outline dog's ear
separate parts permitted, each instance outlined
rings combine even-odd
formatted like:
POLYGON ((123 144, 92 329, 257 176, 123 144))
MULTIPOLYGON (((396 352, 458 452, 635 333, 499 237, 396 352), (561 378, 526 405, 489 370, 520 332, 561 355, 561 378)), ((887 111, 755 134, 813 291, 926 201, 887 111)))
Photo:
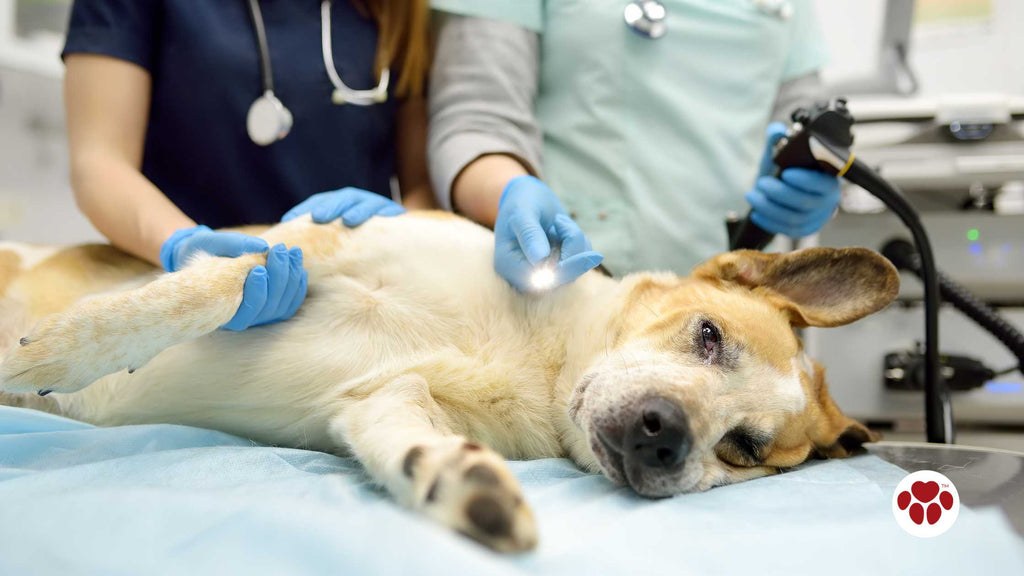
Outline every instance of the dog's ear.
POLYGON ((815 362, 813 380, 814 397, 816 401, 812 414, 811 427, 808 433, 813 445, 815 455, 822 458, 843 458, 861 451, 864 443, 882 440, 881 434, 870 430, 867 426, 843 414, 833 400, 824 379, 824 369, 815 362))
POLYGON ((838 248, 816 247, 783 254, 771 254, 744 250, 723 254, 705 262, 693 269, 692 276, 741 285, 765 296, 789 315, 792 324, 799 327, 808 326, 830 327, 844 325, 881 310, 895 299, 899 290, 899 276, 893 265, 877 252, 863 248, 838 248))

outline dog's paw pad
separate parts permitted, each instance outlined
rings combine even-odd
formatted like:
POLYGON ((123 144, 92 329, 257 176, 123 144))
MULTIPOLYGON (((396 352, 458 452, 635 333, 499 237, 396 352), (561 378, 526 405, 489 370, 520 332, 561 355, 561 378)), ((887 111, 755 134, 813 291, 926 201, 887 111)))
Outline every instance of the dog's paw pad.
POLYGON ((421 495, 417 500, 424 513, 489 547, 502 552, 517 552, 533 549, 537 541, 536 528, 532 513, 523 500, 518 483, 500 456, 488 448, 471 442, 458 442, 436 447, 414 446, 404 456, 401 463, 402 473, 419 488, 414 492, 421 495))
POLYGON ((487 494, 482 494, 472 499, 466 507, 466 514, 472 525, 481 533, 494 538, 508 537, 511 533, 513 519, 506 507, 496 498, 487 494))
POLYGON ((500 485, 501 481, 497 473, 485 464, 479 463, 472 466, 465 470, 463 474, 464 480, 469 483, 484 486, 495 486, 500 485))

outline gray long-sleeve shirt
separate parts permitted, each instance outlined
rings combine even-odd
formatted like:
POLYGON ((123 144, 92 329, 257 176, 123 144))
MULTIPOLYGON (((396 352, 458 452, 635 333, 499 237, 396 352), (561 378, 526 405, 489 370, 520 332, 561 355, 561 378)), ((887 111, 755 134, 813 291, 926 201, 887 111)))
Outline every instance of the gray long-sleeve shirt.
MULTIPOLYGON (((504 154, 518 159, 531 174, 542 176, 542 130, 534 114, 541 58, 539 37, 537 33, 510 23, 478 17, 436 13, 437 25, 435 56, 430 79, 429 99, 430 119, 428 152, 432 183, 440 206, 452 210, 451 187, 463 169, 479 157, 491 154, 504 154)), ((794 108, 814 102, 822 90, 818 74, 810 74, 784 82, 779 88, 773 108, 772 120, 785 120, 794 108)))

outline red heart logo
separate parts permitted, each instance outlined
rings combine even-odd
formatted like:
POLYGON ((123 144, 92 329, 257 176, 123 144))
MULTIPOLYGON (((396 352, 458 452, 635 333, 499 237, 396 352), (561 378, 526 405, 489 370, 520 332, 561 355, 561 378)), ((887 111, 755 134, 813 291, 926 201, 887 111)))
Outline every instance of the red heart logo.
POLYGON ((938 495, 940 488, 937 482, 934 481, 924 482, 919 481, 912 483, 911 490, 914 496, 921 502, 926 503, 930 501, 938 495))

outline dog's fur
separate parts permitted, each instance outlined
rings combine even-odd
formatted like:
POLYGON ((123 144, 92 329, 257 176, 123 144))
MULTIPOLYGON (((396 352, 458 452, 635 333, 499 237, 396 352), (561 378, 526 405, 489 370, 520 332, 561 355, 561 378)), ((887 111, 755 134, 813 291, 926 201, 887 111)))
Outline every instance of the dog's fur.
POLYGON ((400 502, 501 551, 531 549, 538 538, 533 519, 501 457, 527 459, 564 456, 650 497, 700 490, 770 474, 815 456, 842 457, 875 435, 842 415, 829 396, 821 367, 806 357, 793 327, 843 325, 888 306, 898 291, 898 275, 885 259, 868 250, 816 248, 783 255, 742 252, 727 253, 698 266, 688 279, 665 273, 632 275, 619 282, 593 272, 544 296, 519 294, 493 273, 493 235, 476 224, 442 213, 413 213, 395 218, 374 218, 357 229, 313 224, 306 217, 263 231, 267 242, 301 246, 309 276, 309 296, 294 319, 238 333, 218 330, 238 309, 247 272, 266 258, 260 254, 228 259, 201 256, 179 273, 164 274, 106 245, 55 250, 0 247, 0 352, 8 351, 0 368, 1 402, 54 412, 101 425, 168 422, 215 428, 271 444, 353 454, 400 502), (693 446, 681 464, 662 469, 633 466, 621 451, 621 439, 651 397, 665 400, 685 412, 693 446), (713 325, 721 339, 708 344, 701 331, 713 325))

